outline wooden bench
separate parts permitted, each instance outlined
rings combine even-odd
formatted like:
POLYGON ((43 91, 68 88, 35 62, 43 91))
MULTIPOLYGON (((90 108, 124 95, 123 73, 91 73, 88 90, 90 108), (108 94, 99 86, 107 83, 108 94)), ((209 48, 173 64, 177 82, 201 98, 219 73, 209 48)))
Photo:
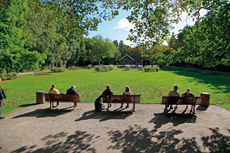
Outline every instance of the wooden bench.
POLYGON ((167 110, 167 108, 170 104, 181 105, 191 105, 191 109, 190 112, 193 112, 195 115, 195 106, 201 104, 202 97, 194 97, 191 99, 190 99, 186 97, 170 97, 164 96, 163 95, 161 104, 164 104, 165 106, 165 110, 167 110))
POLYGON ((133 103, 133 109, 132 109, 135 113, 135 105, 136 103, 140 103, 140 95, 103 95, 103 103, 108 103, 107 112, 109 109, 109 103, 133 103))
POLYGON ((50 110, 52 107, 51 103, 53 104, 54 101, 61 102, 73 102, 74 104, 74 110, 76 106, 77 108, 77 102, 81 102, 79 94, 45 94, 45 100, 48 102, 50 102, 50 110))

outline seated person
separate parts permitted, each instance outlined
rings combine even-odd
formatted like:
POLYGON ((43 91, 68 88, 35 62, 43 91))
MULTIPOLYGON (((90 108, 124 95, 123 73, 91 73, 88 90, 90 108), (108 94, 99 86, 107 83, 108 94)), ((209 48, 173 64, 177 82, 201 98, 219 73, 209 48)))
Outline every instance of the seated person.
MULTIPOLYGON (((174 89, 169 92, 168 95, 168 96, 179 97, 180 97, 180 93, 178 92, 177 91, 179 87, 180 86, 175 84, 174 87, 174 89)), ((172 104, 170 104, 170 109, 173 109, 172 104)), ((177 108, 177 104, 176 107, 174 108, 177 108)))
MULTIPOLYGON (((126 89, 124 93, 123 91, 123 95, 132 95, 132 91, 131 93, 130 88, 129 86, 126 86, 126 89)), ((123 108, 123 104, 122 102, 120 108, 123 108)), ((126 108, 129 108, 129 104, 128 102, 126 108)))
POLYGON ((67 90, 66 94, 78 94, 75 89, 77 87, 74 85, 72 85, 70 89, 67 90))
MULTIPOLYGON (((105 89, 101 96, 98 97, 101 98, 102 98, 104 94, 105 95, 114 95, 112 90, 111 89, 110 85, 107 85, 106 87, 106 91, 105 89)), ((112 106, 110 102, 110 108, 112 106)))
MULTIPOLYGON (((187 88, 185 93, 182 94, 182 97, 187 97, 188 99, 192 99, 194 96, 195 98, 194 94, 191 93, 191 89, 189 88, 187 88)), ((188 105, 185 107, 188 108, 188 105)))
MULTIPOLYGON (((57 85, 52 85, 51 89, 47 92, 50 94, 59 94, 59 92, 56 88, 55 90, 56 86, 57 85)), ((58 107, 59 103, 58 101, 56 107, 57 105, 58 107)), ((54 108, 54 104, 52 102, 53 106, 54 108)))

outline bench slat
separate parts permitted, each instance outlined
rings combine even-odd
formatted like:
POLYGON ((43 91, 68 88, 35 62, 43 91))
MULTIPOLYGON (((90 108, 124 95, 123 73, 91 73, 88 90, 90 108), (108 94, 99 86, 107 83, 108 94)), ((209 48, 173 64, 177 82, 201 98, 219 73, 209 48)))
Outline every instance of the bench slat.
POLYGON ((137 103, 140 103, 140 95, 108 95, 110 96, 106 95, 103 95, 103 103, 109 103, 107 102, 112 103, 135 103, 133 102, 137 103))

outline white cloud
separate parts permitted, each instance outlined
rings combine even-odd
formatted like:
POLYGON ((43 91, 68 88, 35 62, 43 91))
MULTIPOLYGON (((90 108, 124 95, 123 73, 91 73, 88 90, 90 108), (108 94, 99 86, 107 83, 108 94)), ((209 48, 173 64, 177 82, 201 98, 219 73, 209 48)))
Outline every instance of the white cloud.
POLYGON ((132 41, 127 40, 123 40, 124 44, 127 45, 132 46, 130 47, 135 47, 137 44, 130 42, 132 41))
POLYGON ((130 23, 129 22, 128 20, 124 18, 125 19, 121 19, 117 24, 118 25, 112 28, 115 29, 120 29, 129 30, 135 26, 130 23))

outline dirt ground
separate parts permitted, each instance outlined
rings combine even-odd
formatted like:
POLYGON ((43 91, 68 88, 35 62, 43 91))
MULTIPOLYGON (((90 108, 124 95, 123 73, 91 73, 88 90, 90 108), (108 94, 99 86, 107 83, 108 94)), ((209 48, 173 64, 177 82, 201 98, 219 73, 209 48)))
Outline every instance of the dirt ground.
POLYGON ((101 112, 94 112, 94 103, 79 103, 78 108, 73 112, 73 103, 61 103, 58 109, 49 110, 49 103, 39 104, 35 104, 23 105, 18 109, 4 115, 6 119, 0 120, 0 153, 46 153, 59 152, 63 153, 72 152, 96 152, 100 153, 109 152, 109 153, 128 152, 132 153, 135 152, 188 152, 230 152, 230 111, 216 105, 211 105, 208 107, 197 106, 195 115, 189 113, 190 106, 185 112, 185 106, 179 106, 178 109, 170 110, 168 115, 163 113, 164 105, 156 104, 136 104, 136 112, 130 112, 131 108, 125 109, 118 109, 121 104, 114 104, 109 112, 105 111, 101 112))

